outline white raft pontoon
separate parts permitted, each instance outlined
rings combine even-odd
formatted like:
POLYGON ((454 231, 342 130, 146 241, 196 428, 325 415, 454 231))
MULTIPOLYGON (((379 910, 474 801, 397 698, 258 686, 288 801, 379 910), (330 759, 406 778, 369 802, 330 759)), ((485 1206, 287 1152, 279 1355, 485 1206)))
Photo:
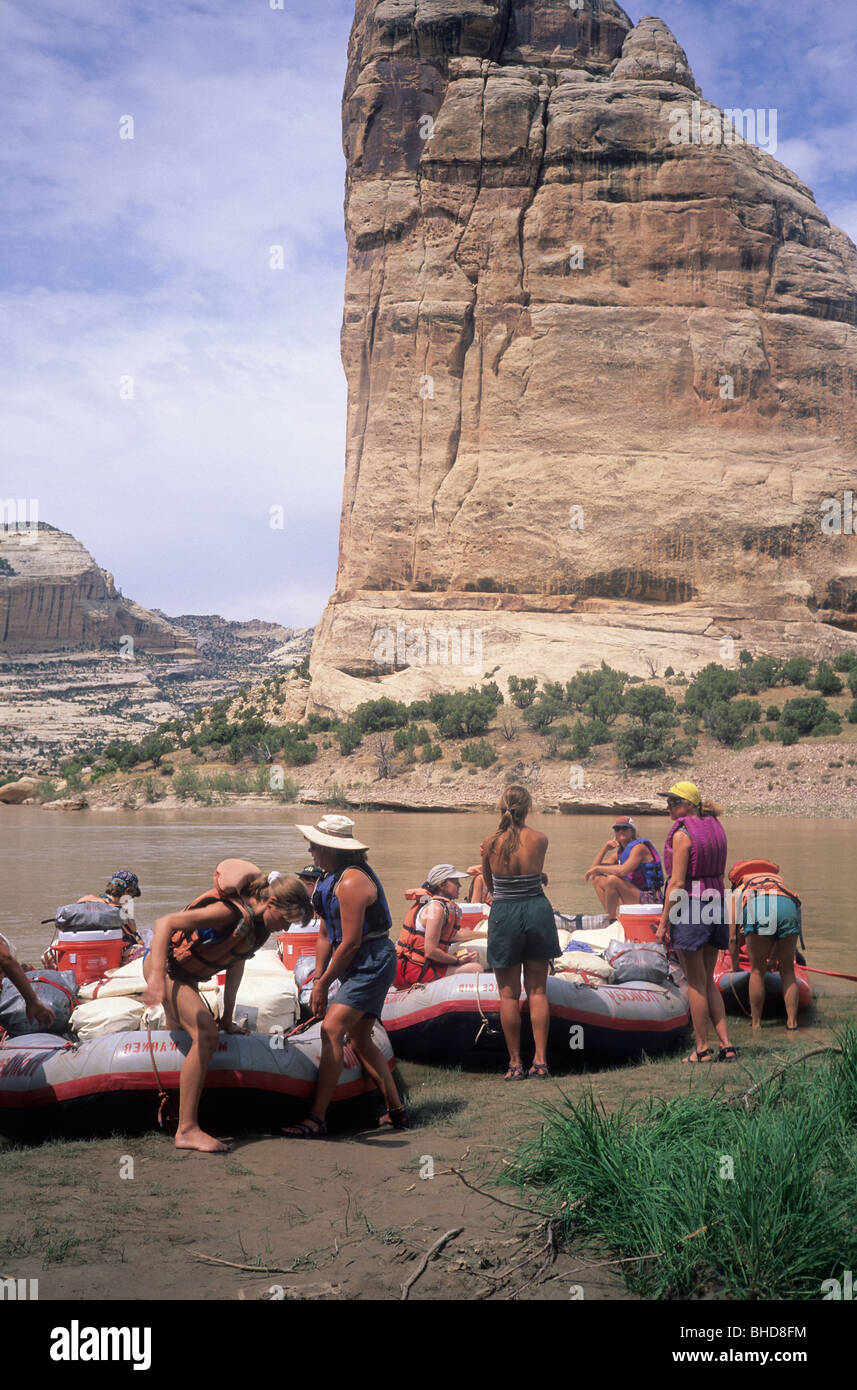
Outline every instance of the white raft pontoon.
MULTIPOLYGON (((599 952, 624 935, 619 923, 571 935, 562 928, 560 914, 556 914, 562 945, 591 947, 593 954, 562 955, 555 964, 561 972, 547 977, 547 994, 550 1010, 548 1056, 553 1066, 570 1062, 599 1063, 624 1060, 641 1054, 656 1055, 670 1050, 685 1034, 689 1021, 686 982, 677 967, 671 967, 669 982, 661 983, 623 979, 622 984, 612 982, 612 971, 599 952), (567 961, 574 969, 562 970, 567 961)), ((500 998, 494 974, 459 973, 388 994, 381 1018, 397 1058, 427 1063, 458 1064, 506 1057, 500 1021, 500 998)), ((522 990, 520 1001, 523 1050, 533 1049, 527 1001, 522 990)), ((465 943, 483 956, 487 944, 477 939, 465 943)))
MULTIPOLYGON (((140 1031, 115 1033, 79 1045, 45 1033, 9 1039, 0 1049, 0 1134, 17 1139, 143 1131, 157 1125, 160 1089, 167 1091, 176 1115, 180 1071, 191 1042, 186 1033, 140 1031)), ((291 1038, 283 1034, 222 1035, 210 1066, 199 1109, 202 1126, 273 1131, 305 1117, 315 1086, 320 1055, 320 1025, 291 1038)), ((369 1122, 379 1111, 382 1096, 346 1046, 344 1067, 333 1101, 329 1119, 335 1128, 369 1122)), ((392 1069, 392 1048, 382 1028, 376 1025, 372 1036, 392 1069)))

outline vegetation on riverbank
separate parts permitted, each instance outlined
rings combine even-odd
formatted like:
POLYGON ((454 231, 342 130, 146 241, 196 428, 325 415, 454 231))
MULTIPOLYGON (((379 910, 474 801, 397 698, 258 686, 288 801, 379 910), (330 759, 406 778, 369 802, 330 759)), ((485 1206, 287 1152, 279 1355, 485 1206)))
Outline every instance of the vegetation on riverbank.
POLYGON ((503 1177, 542 1191, 540 1208, 549 1207, 566 1234, 576 1234, 616 1253, 629 1286, 644 1297, 683 1298, 711 1295, 731 1299, 820 1299, 824 1280, 838 1279, 857 1262, 857 1194, 853 1180, 857 1156, 857 1027, 850 1022, 837 1037, 838 1052, 771 1072, 742 1095, 724 1098, 696 1093, 665 1099, 653 1098, 607 1110, 593 1093, 542 1106, 543 1126, 537 1139, 524 1139, 503 1177))
MULTIPOLYGON (((785 661, 744 652, 734 668, 710 664, 691 679, 669 668, 662 679, 645 681, 604 665, 562 684, 510 677, 505 693, 489 678, 469 690, 405 704, 387 697, 364 702, 344 720, 313 713, 301 720, 284 718, 286 709, 295 710, 295 681, 276 676, 184 717, 168 721, 135 743, 115 740, 63 763, 61 778, 42 779, 37 798, 44 802, 65 798, 130 807, 164 802, 211 805, 247 795, 294 801, 304 783, 340 788, 345 803, 371 805, 376 784, 388 784, 384 804, 400 800, 390 783, 410 784, 401 799, 415 805, 493 801, 497 779, 556 785, 545 801, 558 801, 566 789, 598 788, 606 801, 633 778, 654 771, 731 765, 728 755, 755 748, 766 753, 752 763, 755 772, 768 769, 767 792, 803 808, 804 790, 789 791, 800 758, 781 766, 776 752, 806 741, 821 750, 825 739, 838 741, 826 768, 811 752, 806 765, 821 784, 839 781, 839 798, 849 798, 857 767, 857 653, 841 653, 832 665, 800 657, 785 661)), ((754 805, 765 802, 765 782, 754 776, 754 805)))

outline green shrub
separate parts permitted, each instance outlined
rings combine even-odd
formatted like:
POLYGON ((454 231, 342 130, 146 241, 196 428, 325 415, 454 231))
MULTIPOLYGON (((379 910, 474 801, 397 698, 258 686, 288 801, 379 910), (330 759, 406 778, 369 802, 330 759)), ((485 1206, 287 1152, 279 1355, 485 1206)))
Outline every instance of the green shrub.
POLYGON ((802 657, 794 657, 785 662, 782 672, 782 683, 786 685, 806 685, 811 674, 812 664, 808 658, 802 657))
POLYGON ((851 723, 857 724, 857 700, 854 700, 848 707, 846 711, 846 719, 851 723))
POLYGON ((471 763, 480 768, 487 768, 497 761, 497 754, 486 740, 482 739, 464 745, 461 751, 461 758, 463 762, 471 763))
POLYGON ((820 695, 807 697, 798 697, 786 701, 781 713, 780 728, 794 729, 798 736, 813 734, 817 734, 822 726, 836 725, 831 731, 839 731, 839 717, 832 711, 820 695))
POLYGON ((178 770, 173 779, 172 788, 181 801, 198 797, 203 789, 196 769, 183 767, 178 770))
POLYGON ((835 696, 841 693, 843 689, 843 682, 828 663, 822 662, 818 667, 810 688, 825 696, 835 696))
POLYGON ((625 712, 635 719, 642 721, 648 721, 656 717, 670 717, 670 723, 675 723, 676 702, 659 686, 641 685, 625 692, 623 704, 625 712))
POLYGON ((551 696, 541 693, 535 703, 523 711, 523 720, 536 732, 543 733, 563 714, 565 706, 563 702, 551 696))
POLYGON ((670 665, 665 669, 664 674, 665 679, 671 678, 675 676, 674 668, 670 665))
POLYGON ((430 763, 442 759, 442 748, 438 745, 427 742, 422 745, 421 760, 424 763, 430 763))
POLYGON ((774 705, 768 705, 766 712, 766 720, 774 722, 779 721, 781 714, 780 706, 774 705))
POLYGON ((432 696, 428 703, 429 716, 435 724, 442 738, 468 738, 486 732, 496 714, 496 702, 491 694, 471 689, 466 692, 449 695, 439 694, 432 696))
POLYGON ((337 731, 337 737, 341 756, 350 756, 360 745, 362 741, 362 734, 355 724, 349 721, 340 725, 337 731))
POLYGON ((857 652, 853 651, 849 651, 838 654, 834 659, 832 664, 835 671, 841 673, 847 674, 857 667, 857 652))
POLYGON ((763 656, 752 661, 739 672, 740 687, 743 692, 756 696, 760 691, 774 687, 781 681, 783 673, 783 663, 777 659, 769 656, 763 656))
POLYGON ((741 690, 741 679, 738 673, 727 669, 715 663, 710 663, 695 676, 685 691, 685 710, 691 713, 703 714, 714 705, 728 701, 741 690))
POLYGON ((629 767, 661 767, 687 759, 695 746, 692 740, 678 740, 673 737, 671 719, 667 713, 655 714, 648 723, 633 723, 618 732, 615 744, 620 763, 629 767))
POLYGON ((402 703, 385 697, 380 699, 361 703, 351 716, 351 721, 362 734, 390 731, 407 725, 410 718, 407 707, 402 703))

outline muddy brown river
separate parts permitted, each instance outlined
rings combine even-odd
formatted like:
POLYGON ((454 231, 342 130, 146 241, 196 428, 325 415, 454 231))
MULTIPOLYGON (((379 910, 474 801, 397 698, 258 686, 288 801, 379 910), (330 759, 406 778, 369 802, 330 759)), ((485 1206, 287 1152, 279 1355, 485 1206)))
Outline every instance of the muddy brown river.
MULTIPOLYGON (((144 894, 135 907, 140 926, 151 927, 159 914, 180 908, 210 885, 214 864, 228 856, 247 858, 266 868, 294 871, 308 861, 307 847, 295 823, 318 821, 323 809, 234 807, 78 813, 0 806, 2 845, 2 894, 0 898, 0 930, 14 942, 23 960, 35 960, 50 940, 52 928, 38 923, 84 892, 101 891, 111 872, 124 867, 138 873, 144 894)), ((723 822, 729 839, 730 859, 764 856, 776 860, 804 905, 804 928, 809 963, 857 975, 854 823, 844 820, 726 817, 723 822)), ((421 882, 432 863, 451 862, 463 870, 477 860, 479 842, 497 824, 494 814, 374 813, 355 813, 357 832, 370 846, 370 861, 385 885, 394 917, 405 912, 404 890, 421 882)), ((609 816, 534 816, 531 823, 551 837, 546 866, 551 901, 561 911, 598 912, 599 902, 581 877, 609 832, 609 816)), ((666 817, 638 818, 638 829, 661 848, 669 823, 666 817)), ((857 986, 820 978, 817 983, 830 992, 853 991, 857 986)))

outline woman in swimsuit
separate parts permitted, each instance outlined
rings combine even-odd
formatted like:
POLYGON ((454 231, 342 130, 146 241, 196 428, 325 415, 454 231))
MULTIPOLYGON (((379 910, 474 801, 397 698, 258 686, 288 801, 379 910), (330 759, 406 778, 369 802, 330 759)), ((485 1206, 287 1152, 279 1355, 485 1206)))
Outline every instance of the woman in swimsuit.
POLYGON ((500 802, 501 821, 497 832, 484 841, 481 848, 483 878, 492 900, 488 924, 488 967, 494 971, 500 995, 501 1023, 510 1059, 504 1079, 545 1078, 549 1075, 546 1056, 550 1016, 545 984, 551 961, 561 953, 552 905, 543 892, 543 869, 549 838, 525 825, 532 806, 531 794, 522 786, 513 784, 506 788, 500 802), (520 998, 522 970, 535 1046, 534 1063, 527 1074, 520 1060, 520 998))

